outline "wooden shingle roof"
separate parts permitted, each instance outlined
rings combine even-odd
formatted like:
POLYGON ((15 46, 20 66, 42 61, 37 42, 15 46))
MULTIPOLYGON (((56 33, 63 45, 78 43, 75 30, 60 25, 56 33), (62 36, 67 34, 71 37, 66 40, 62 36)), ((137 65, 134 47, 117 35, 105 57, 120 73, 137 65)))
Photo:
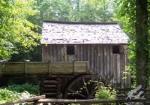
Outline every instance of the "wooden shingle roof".
POLYGON ((43 22, 42 35, 41 44, 127 44, 128 42, 128 37, 123 31, 118 24, 114 23, 76 23, 70 22, 66 23, 60 22, 43 22))

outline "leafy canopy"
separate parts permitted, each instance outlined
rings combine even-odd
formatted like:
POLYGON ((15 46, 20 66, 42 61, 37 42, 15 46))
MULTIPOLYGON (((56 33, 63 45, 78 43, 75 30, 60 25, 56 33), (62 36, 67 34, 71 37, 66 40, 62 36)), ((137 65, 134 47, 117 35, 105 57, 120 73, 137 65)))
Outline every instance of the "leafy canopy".
POLYGON ((0 59, 7 58, 9 58, 13 53, 17 53, 20 47, 27 49, 32 48, 30 47, 35 46, 37 45, 36 40, 40 38, 39 37, 38 33, 36 33, 37 26, 31 23, 28 19, 30 16, 34 16, 37 12, 37 11, 33 9, 33 4, 34 4, 33 0, 28 1, 26 0, 0 0, 0 59))
POLYGON ((39 5, 39 9, 41 12, 41 18, 44 20, 48 20, 65 21, 97 21, 101 22, 106 21, 112 21, 113 12, 113 8, 112 3, 113 5, 113 0, 37 0, 39 5))

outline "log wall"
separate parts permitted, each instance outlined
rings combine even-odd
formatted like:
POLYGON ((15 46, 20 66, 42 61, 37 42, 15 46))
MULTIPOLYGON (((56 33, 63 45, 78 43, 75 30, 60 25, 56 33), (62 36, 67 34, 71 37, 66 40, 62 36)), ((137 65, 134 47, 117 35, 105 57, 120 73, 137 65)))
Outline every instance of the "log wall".
MULTIPOLYGON (((130 78, 126 75, 127 78, 125 80, 124 77, 125 68, 127 64, 127 53, 126 48, 127 50, 127 45, 118 45, 117 46, 119 46, 119 53, 113 53, 113 48, 115 45, 102 45, 98 44, 92 45, 91 44, 87 45, 83 44, 84 45, 74 45, 75 49, 75 53, 72 61, 88 61, 88 67, 90 71, 98 76, 97 78, 98 78, 103 82, 108 83, 106 84, 112 83, 110 84, 118 85, 121 87, 129 87, 130 83, 130 78)), ((66 46, 68 45, 49 45, 47 46, 43 45, 42 58, 43 62, 53 62, 51 63, 60 62, 70 62, 70 59, 68 59, 68 56, 66 52, 67 47, 66 46)))

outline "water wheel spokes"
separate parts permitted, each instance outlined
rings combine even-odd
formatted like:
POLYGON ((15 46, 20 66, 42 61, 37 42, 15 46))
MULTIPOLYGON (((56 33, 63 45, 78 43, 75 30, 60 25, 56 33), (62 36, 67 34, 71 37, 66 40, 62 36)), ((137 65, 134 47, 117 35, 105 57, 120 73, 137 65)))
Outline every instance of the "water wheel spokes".
POLYGON ((73 99, 88 99, 93 98, 94 93, 93 95, 95 89, 95 85, 91 82, 89 81, 91 81, 90 78, 82 76, 80 76, 76 78, 72 80, 72 81, 67 87, 65 91, 65 93, 64 98, 73 99))

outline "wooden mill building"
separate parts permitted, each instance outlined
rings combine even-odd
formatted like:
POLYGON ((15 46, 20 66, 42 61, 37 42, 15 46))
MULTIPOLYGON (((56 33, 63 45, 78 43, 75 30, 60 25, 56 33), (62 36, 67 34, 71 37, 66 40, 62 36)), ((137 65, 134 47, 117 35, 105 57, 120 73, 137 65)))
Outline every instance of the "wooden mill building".
POLYGON ((116 84, 122 85, 127 84, 125 80, 124 79, 124 73, 127 62, 127 51, 128 37, 123 31, 118 24, 114 23, 86 23, 64 22, 55 22, 45 21, 44 23, 43 21, 42 38, 41 42, 42 46, 42 61, 45 62, 57 63, 66 62, 83 61, 87 61, 88 63, 88 68, 92 74, 96 74, 100 80, 104 81, 103 82, 116 84))

